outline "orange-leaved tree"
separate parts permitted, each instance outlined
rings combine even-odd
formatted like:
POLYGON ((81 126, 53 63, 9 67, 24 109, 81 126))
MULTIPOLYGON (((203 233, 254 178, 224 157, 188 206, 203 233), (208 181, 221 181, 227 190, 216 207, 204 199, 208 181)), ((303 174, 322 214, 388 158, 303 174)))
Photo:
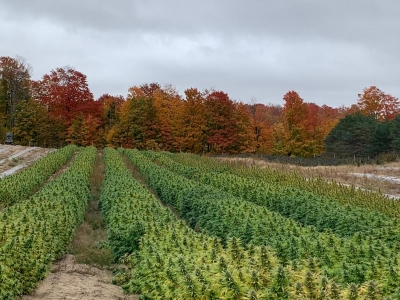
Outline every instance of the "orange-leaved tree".
POLYGON ((370 86, 369 88, 365 88, 362 94, 358 94, 358 105, 362 114, 369 115, 373 115, 376 119, 380 121, 389 120, 393 120, 399 113, 399 100, 391 95, 385 93, 375 86, 370 86))
POLYGON ((255 143, 255 150, 260 153, 269 154, 273 154, 273 149, 275 145, 274 132, 273 126, 279 122, 281 122, 282 114, 282 107, 279 105, 270 104, 266 105, 258 103, 253 103, 248 106, 248 110, 252 119, 253 123, 253 127, 255 143))
POLYGON ((122 103, 126 100, 121 96, 112 96, 108 94, 102 94, 97 100, 102 109, 102 122, 104 127, 108 129, 112 128, 119 120, 119 116, 118 114, 120 110, 122 103))
POLYGON ((141 87, 134 86, 129 89, 129 93, 125 102, 121 106, 119 118, 120 122, 112 127, 107 136, 107 143, 116 146, 121 146, 142 149, 150 149, 159 150, 161 141, 160 128, 157 118, 157 114, 152 93, 160 87, 155 87, 150 90, 148 88, 148 84, 141 87))
POLYGON ((163 88, 159 88, 152 92, 152 97, 154 101, 154 105, 156 112, 157 122, 159 126, 159 130, 161 137, 160 148, 165 151, 174 151, 179 150, 180 147, 178 138, 179 124, 179 116, 181 109, 181 97, 172 85, 167 85, 163 88))
POLYGON ((99 146, 103 144, 101 142, 103 134, 103 131, 101 127, 101 119, 97 117, 90 115, 84 117, 83 114, 79 114, 73 121, 71 125, 68 129, 68 136, 67 141, 73 144, 80 146, 99 146))
POLYGON ((304 151, 303 151, 305 140, 305 136, 306 126, 308 114, 307 110, 307 106, 297 92, 292 90, 286 93, 283 98, 284 102, 285 102, 282 113, 284 126, 285 142, 284 150, 285 154, 289 156, 293 155, 304 156, 304 151))
POLYGON ((245 104, 239 102, 235 102, 235 106, 234 117, 236 121, 235 128, 236 139, 236 143, 233 151, 237 153, 256 152, 256 143, 255 139, 256 133, 254 132, 253 123, 249 112, 245 104))
POLYGON ((99 105, 102 109, 101 124, 101 128, 103 132, 102 143, 108 146, 117 146, 122 144, 118 141, 111 141, 115 136, 115 132, 117 128, 120 121, 121 107, 125 100, 122 96, 112 96, 108 94, 104 94, 99 97, 97 101, 99 105))
POLYGON ((180 108, 178 117, 179 123, 177 136, 179 147, 178 151, 187 151, 195 153, 202 153, 206 144, 207 144, 205 136, 206 128, 205 105, 204 105, 206 93, 200 91, 195 88, 190 88, 185 90, 185 97, 180 108))

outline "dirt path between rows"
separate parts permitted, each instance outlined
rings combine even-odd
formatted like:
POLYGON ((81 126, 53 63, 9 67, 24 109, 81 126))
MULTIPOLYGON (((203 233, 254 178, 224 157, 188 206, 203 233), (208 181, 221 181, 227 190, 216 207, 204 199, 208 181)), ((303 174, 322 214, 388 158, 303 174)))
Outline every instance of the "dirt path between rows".
POLYGON ((30 295, 24 296, 20 300, 34 300, 38 299, 51 300, 137 300, 140 298, 135 295, 125 295, 121 287, 112 284, 112 275, 111 270, 117 267, 113 264, 111 252, 108 248, 100 247, 101 243, 105 241, 107 237, 106 228, 98 206, 98 203, 101 191, 101 186, 104 176, 104 166, 103 153, 101 150, 98 154, 97 160, 91 180, 92 184, 92 200, 89 204, 86 212, 84 222, 78 229, 76 235, 70 244, 68 254, 52 265, 51 271, 43 281, 39 285, 35 292, 30 295))
POLYGON ((127 156, 121 153, 120 154, 125 165, 131 173, 133 178, 137 181, 149 191, 159 202, 162 206, 168 208, 177 218, 182 220, 187 225, 187 221, 183 219, 179 216, 179 214, 174 207, 163 202, 159 196, 155 191, 148 183, 146 179, 142 176, 138 168, 132 163, 131 162, 127 156))
POLYGON ((136 298, 130 298, 124 295, 121 288, 112 284, 112 275, 110 271, 91 266, 87 264, 78 264, 74 255, 67 254, 63 259, 52 265, 51 272, 32 295, 22 297, 22 300, 34 300, 38 299, 53 300, 95 300, 120 299, 138 299, 136 298))

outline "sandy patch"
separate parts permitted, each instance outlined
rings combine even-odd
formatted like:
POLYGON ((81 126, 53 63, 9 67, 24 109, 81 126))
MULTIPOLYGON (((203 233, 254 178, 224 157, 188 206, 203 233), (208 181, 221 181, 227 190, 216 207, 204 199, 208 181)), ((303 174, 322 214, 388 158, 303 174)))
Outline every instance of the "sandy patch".
POLYGON ((61 260, 53 264, 51 271, 43 281, 39 285, 35 292, 31 295, 22 296, 21 300, 32 300, 36 299, 55 300, 130 300, 137 300, 138 296, 124 295, 121 287, 112 284, 112 276, 111 272, 87 265, 83 264, 77 264, 73 255, 68 254, 61 260))

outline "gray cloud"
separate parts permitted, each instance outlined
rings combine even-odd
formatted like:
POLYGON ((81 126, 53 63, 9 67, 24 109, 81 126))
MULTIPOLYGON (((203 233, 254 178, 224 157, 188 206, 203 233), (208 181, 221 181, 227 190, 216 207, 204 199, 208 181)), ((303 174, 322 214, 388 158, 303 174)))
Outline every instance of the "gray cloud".
POLYGON ((79 1, 23 0, 0 0, 0 55, 23 55, 33 67, 35 80, 54 68, 70 65, 88 76, 90 87, 96 97, 106 93, 126 95, 128 87, 148 82, 172 83, 183 95, 184 88, 197 87, 201 89, 213 87, 226 92, 234 99, 246 102, 255 97, 260 102, 282 103, 283 94, 292 89, 298 91, 305 101, 334 106, 349 105, 357 101, 357 95, 365 87, 374 85, 395 96, 400 96, 400 89, 396 81, 400 74, 400 43, 397 37, 400 27, 400 4, 394 0, 380 1, 365 0, 337 1, 300 0, 270 1, 249 0, 211 1, 172 0, 167 2, 159 0, 137 1, 116 0, 112 1, 84 0, 79 1))

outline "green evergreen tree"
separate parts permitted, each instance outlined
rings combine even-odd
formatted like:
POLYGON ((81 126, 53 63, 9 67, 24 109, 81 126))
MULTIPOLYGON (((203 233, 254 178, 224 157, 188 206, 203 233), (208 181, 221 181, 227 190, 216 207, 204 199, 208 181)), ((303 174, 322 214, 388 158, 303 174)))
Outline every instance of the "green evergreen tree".
POLYGON ((374 116, 365 116, 359 112, 352 115, 349 114, 338 123, 336 127, 334 127, 325 140, 327 153, 334 154, 343 157, 351 157, 349 156, 364 157, 370 155, 371 148, 371 144, 370 142, 376 128, 377 122, 374 116))
POLYGON ((394 151, 399 152, 400 152, 400 113, 391 123, 390 133, 391 141, 391 147, 394 151))
POLYGON ((387 122, 377 122, 375 130, 371 137, 370 142, 369 153, 371 156, 375 156, 381 153, 383 153, 387 152, 391 150, 391 141, 390 122, 386 121, 387 122))

